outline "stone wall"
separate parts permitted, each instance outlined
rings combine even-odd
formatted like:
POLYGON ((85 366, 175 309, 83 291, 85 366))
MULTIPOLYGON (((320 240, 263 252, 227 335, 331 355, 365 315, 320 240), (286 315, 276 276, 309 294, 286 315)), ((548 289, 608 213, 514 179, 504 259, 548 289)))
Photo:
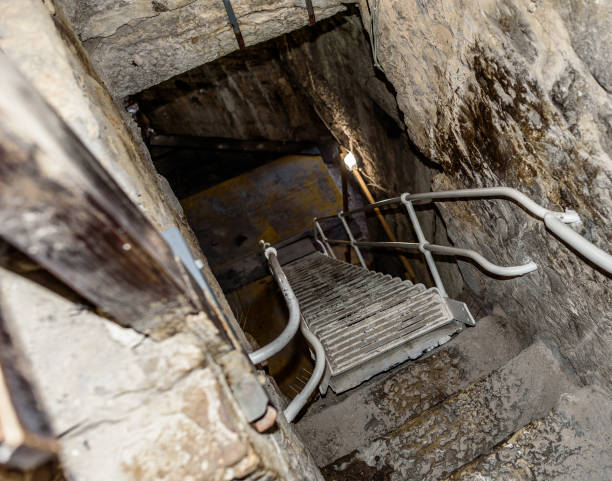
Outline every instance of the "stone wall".
MULTIPOLYGON (((610 251, 612 202, 612 163, 610 159, 610 57, 605 50, 612 32, 610 5, 604 2, 533 0, 430 1, 414 0, 399 2, 382 0, 371 16, 366 1, 361 2, 362 17, 376 45, 377 57, 389 81, 393 84, 409 136, 419 150, 444 171, 434 179, 434 190, 469 187, 505 185, 517 188, 552 210, 576 209, 584 222, 579 233, 601 247, 610 251)), ((600 382, 612 388, 612 293, 609 276, 602 274, 558 241, 541 224, 513 204, 500 201, 479 201, 440 204, 449 234, 455 245, 473 248, 499 264, 519 264, 530 258, 540 264, 537 272, 516 280, 492 280, 468 264, 462 264, 463 275, 474 292, 489 305, 499 303, 520 329, 535 335, 548 336, 558 343, 562 354, 585 382, 600 382)))
MULTIPOLYGON (((415 153, 406 134, 392 88, 373 66, 369 43, 356 7, 320 22, 314 27, 302 29, 201 66, 133 96, 141 111, 144 125, 159 133, 244 139, 306 140, 321 144, 331 134, 343 145, 355 153, 374 194, 378 199, 409 191, 413 192, 428 191, 438 167, 415 153)), ((418 212, 426 234, 432 241, 447 243, 444 224, 433 209, 418 212)), ((455 263, 441 261, 441 272, 448 284, 452 296, 462 290, 462 281, 455 263)), ((387 215, 400 239, 409 241, 414 236, 403 214, 387 215)), ((418 255, 411 260, 419 278, 429 281, 427 270, 418 255)), ((387 261, 378 267, 389 268, 389 263, 398 263, 395 255, 385 256, 379 251, 378 259, 385 257, 387 261)), ((375 219, 370 226, 372 232, 381 231, 375 219)), ((385 234, 378 232, 382 240, 385 234)))
POLYGON ((248 140, 253 139, 308 141, 318 141, 329 135, 325 127, 300 89, 287 78, 276 47, 276 41, 269 41, 200 66, 148 89, 132 97, 137 102, 145 124, 151 127, 156 133, 208 137, 218 137, 248 140))
MULTIPOLYGON (((301 88, 322 120, 338 141, 356 155, 365 178, 377 200, 399 195, 403 192, 429 192, 431 180, 437 171, 437 167, 415 151, 406 133, 393 88, 374 66, 367 37, 356 9, 349 9, 348 14, 340 14, 311 29, 304 29, 279 39, 279 47, 285 70, 293 83, 301 88)), ((446 229, 437 212, 430 208, 417 212, 425 234, 431 242, 447 243, 446 229)), ((455 263, 442 260, 438 266, 450 296, 456 296, 462 291, 463 283, 455 263)), ((408 241, 417 240, 403 210, 399 209, 396 214, 385 214, 399 240, 408 241)), ((420 281, 433 285, 421 255, 409 255, 411 263, 420 281)), ((373 216, 369 222, 371 232, 377 232, 376 240, 388 240, 373 216)), ((388 269, 390 263, 398 266, 397 255, 390 254, 378 268, 388 269)), ((377 251, 377 257, 381 258, 385 251, 377 251)))
MULTIPOLYGON (((60 459, 68 479, 133 481, 145 479, 175 480, 196 479, 216 480, 249 479, 269 475, 271 479, 316 479, 320 474, 298 441, 287 441, 283 429, 272 435, 259 435, 246 421, 214 357, 223 340, 205 314, 194 314, 185 321, 186 330, 158 342, 99 315, 93 308, 45 272, 27 262, 18 270, 29 278, 0 267, 0 308, 14 339, 28 358, 31 378, 61 443, 60 459), (297 459, 282 456, 288 442, 297 459)), ((52 2, 0 0, 0 48, 62 117, 154 225, 161 230, 178 224, 195 256, 205 260, 172 192, 157 174, 142 143, 116 107, 62 13, 52 2)), ((1 244, 0 265, 15 265, 16 257, 1 244)))
MULTIPOLYGON (((139 0, 127 2, 117 2, 113 0, 61 0, 76 30, 111 92, 117 99, 137 92, 238 49, 238 45, 222 0, 139 0)), ((243 0, 231 2, 247 47, 309 24, 305 2, 293 0, 243 0)), ((315 15, 319 21, 343 10, 342 3, 336 0, 314 0, 313 4, 315 15)))

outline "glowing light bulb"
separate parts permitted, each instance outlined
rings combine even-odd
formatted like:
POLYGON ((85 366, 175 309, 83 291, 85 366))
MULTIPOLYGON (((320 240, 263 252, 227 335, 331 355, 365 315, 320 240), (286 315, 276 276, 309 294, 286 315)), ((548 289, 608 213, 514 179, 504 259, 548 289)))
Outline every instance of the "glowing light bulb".
POLYGON ((349 171, 355 169, 357 166, 356 160, 352 152, 349 151, 345 156, 343 160, 346 166, 349 171))

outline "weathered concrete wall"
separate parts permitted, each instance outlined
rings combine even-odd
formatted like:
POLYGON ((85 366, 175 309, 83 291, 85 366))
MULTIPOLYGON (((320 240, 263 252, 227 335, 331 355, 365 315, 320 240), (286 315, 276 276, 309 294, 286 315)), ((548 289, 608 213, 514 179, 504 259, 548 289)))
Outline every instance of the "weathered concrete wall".
MULTIPOLYGON (((81 39, 112 94, 117 98, 132 94, 238 49, 238 45, 221 0, 139 0, 127 2, 117 2, 113 0, 60 0, 64 6, 81 39)), ((305 3, 299 0, 244 0, 231 2, 246 45, 251 45, 270 39, 308 24, 308 15, 305 3)), ((336 0, 315 0, 313 3, 316 19, 324 19, 344 9, 342 3, 336 0)))
MULTIPOLYGON (((208 325, 211 339, 205 340, 186 333, 174 336, 162 342, 155 342, 129 329, 122 328, 79 305, 8 271, 0 270, 3 315, 12 322, 16 336, 29 360, 32 374, 55 432, 61 435, 61 461, 71 480, 123 480, 154 479, 181 480, 190 475, 197 479, 226 479, 227 469, 243 476, 256 469, 260 460, 250 449, 242 419, 219 370, 206 352, 206 343, 214 340, 214 328, 208 325)), ((206 317, 191 320, 206 325, 206 317)))
MULTIPOLYGON (((380 64, 397 92, 397 98, 410 138, 425 155, 440 165, 444 173, 436 178, 433 189, 503 185, 516 187, 550 209, 575 208, 585 222, 580 233, 603 248, 610 250, 612 205, 612 162, 610 158, 610 117, 612 110, 609 93, 610 58, 606 51, 612 29, 610 5, 606 2, 533 0, 429 1, 412 0, 400 2, 380 1, 374 35, 380 64)), ((447 204, 441 209, 454 245, 470 247, 501 264, 518 264, 530 258, 539 263, 539 271, 517 280, 492 280, 465 263, 463 273, 473 291, 490 305, 498 302, 523 331, 552 337, 584 381, 599 381, 612 388, 612 292, 609 279, 557 241, 543 226, 516 206, 498 201, 447 204)), ((365 1, 360 2, 365 25, 371 25, 365 1)))
MULTIPOLYGON (((9 321, 11 331, 30 361, 32 378, 56 433, 61 436, 61 461, 69 479, 133 481, 145 479, 176 480, 224 480, 269 474, 272 479, 302 479, 303 474, 317 480, 318 472, 298 441, 293 441, 292 450, 302 454, 298 462, 283 458, 281 444, 285 438, 257 434, 244 419, 225 380, 225 375, 212 357, 223 341, 205 314, 195 314, 186 321, 186 330, 158 343, 97 314, 64 286, 39 270, 30 273, 38 282, 33 282, 2 268, 0 272, 0 301, 3 316, 9 321)), ((0 0, 0 48, 57 111, 155 226, 161 230, 178 224, 196 256, 204 259, 173 195, 157 175, 141 141, 135 138, 95 73, 88 58, 60 11, 50 2, 0 0)))

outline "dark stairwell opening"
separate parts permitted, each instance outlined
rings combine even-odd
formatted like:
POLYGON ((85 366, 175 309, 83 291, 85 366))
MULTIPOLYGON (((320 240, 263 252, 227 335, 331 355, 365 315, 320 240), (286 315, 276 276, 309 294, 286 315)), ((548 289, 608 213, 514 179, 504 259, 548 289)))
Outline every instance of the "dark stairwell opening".
MULTIPOLYGON (((300 302, 304 317, 322 291, 358 285, 366 292, 381 293, 380 305, 374 295, 328 297, 350 305, 327 306, 349 327, 336 336, 339 362, 325 397, 315 393, 293 424, 327 479, 392 479, 400 473, 428 472, 424 479, 443 479, 481 455, 492 451, 534 419, 547 415, 563 392, 572 391, 575 380, 552 338, 531 328, 532 323, 516 310, 517 323, 499 306, 509 297, 521 307, 538 275, 522 280, 491 277, 474 264, 436 254, 435 260, 450 302, 464 301, 477 323, 468 329, 453 315, 439 325, 431 303, 422 311, 403 312, 402 305, 410 304, 409 287, 388 287, 411 278, 422 291, 436 285, 421 253, 404 252, 412 275, 396 251, 362 248, 370 274, 355 274, 347 267, 330 267, 329 260, 309 260, 319 248, 312 235, 312 218, 329 215, 368 204, 367 190, 378 200, 410 193, 452 189, 467 184, 482 172, 459 167, 463 153, 452 149, 434 164, 409 138, 406 127, 412 121, 401 114, 392 85, 373 63, 371 46, 356 8, 346 12, 267 42, 250 47, 194 69, 126 99, 126 105, 135 114, 158 171, 169 182, 241 327, 254 347, 265 345, 281 333, 288 319, 287 308, 258 243, 261 238, 276 246, 287 276, 295 286, 310 267, 318 271, 316 288, 299 287, 306 302, 300 302), (394 357, 400 350, 389 349, 389 358, 369 371, 350 364, 353 337, 362 340, 367 350, 354 357, 365 359, 394 335, 390 319, 411 326, 429 323, 434 327, 411 345, 406 342, 402 356, 394 357), (357 160, 358 174, 346 173, 347 185, 343 188, 342 160, 349 150, 357 160), (369 324, 361 332, 349 322, 360 316, 369 324), (368 327, 382 319, 381 334, 368 327), (443 444, 444 457, 437 456, 436 443, 443 444), (362 309, 369 314, 345 315, 362 309)), ((444 205, 428 203, 414 206, 425 237, 431 244, 472 246, 501 265, 523 264, 548 241, 522 239, 525 213, 517 206, 496 200, 444 205)), ((300 334, 264 366, 288 401, 303 388, 313 370, 310 348, 300 334)), ((350 228, 358 239, 386 242, 390 237, 372 211, 351 218, 350 228)), ((417 234, 400 205, 383 209, 393 237, 405 242, 417 242, 417 234)), ((484 132, 490 125, 476 114, 475 152, 493 144, 484 132)), ((346 238, 338 221, 326 224, 330 238, 346 238)), ((335 257, 357 264, 355 252, 348 259, 346 246, 334 246, 335 257)), ((488 184, 500 186, 499 176, 488 184)), ((325 353, 331 359, 332 346, 325 353)))
MULTIPOLYGON (((196 68, 126 99, 127 109, 135 115, 158 172, 168 180, 241 326, 254 346, 265 345, 281 332, 287 319, 286 305, 269 273, 258 241, 262 238, 274 244, 284 240, 281 261, 288 261, 313 252, 312 217, 333 214, 343 209, 340 146, 355 152, 362 175, 376 200, 410 191, 426 191, 438 168, 415 149, 406 134, 391 85, 372 63, 369 42, 356 8, 315 25, 248 48, 196 68)), ((313 369, 306 342, 299 335, 281 353, 267 361, 267 369, 287 397, 294 397, 313 369)), ((407 274, 396 253, 383 250, 363 250, 370 269, 404 278, 407 274)), ((417 209, 424 231, 434 242, 448 244, 444 224, 432 204, 417 209)), ((350 219, 355 236, 366 240, 389 240, 376 217, 371 213, 350 219)), ((385 210, 385 218, 398 239, 406 241, 417 240, 404 212, 397 208, 385 210)), ((453 259, 440 258, 440 270, 451 296, 461 297, 464 284, 453 259)), ((404 253, 418 281, 432 287, 433 281, 419 254, 404 253)), ((346 200, 350 210, 368 203, 362 191, 349 172, 346 200)), ((329 236, 343 239, 345 235, 340 225, 335 225, 329 236)), ((336 246, 337 258, 348 259, 346 247, 336 246)), ((354 252, 350 261, 357 262, 354 252)))
MULTIPOLYGON (((79 474, 69 479, 209 479, 348 480, 612 479, 610 457, 612 362, 610 255, 610 224, 609 88, 602 49, 605 28, 602 2, 475 2, 367 1, 355 6, 333 3, 326 12, 344 12, 305 28, 307 2, 234 2, 249 48, 222 57, 237 48, 222 1, 29 0, 31 15, 23 16, 15 1, 0 17, 0 50, 11 52, 30 80, 0 97, 4 170, 17 168, 19 183, 4 175, 3 228, 24 256, 0 246, 8 272, 1 272, 2 315, 21 335, 54 423, 59 420, 62 463, 79 474), (349 228, 358 240, 378 241, 378 247, 362 245, 363 260, 339 240, 330 248, 313 237, 313 217, 332 215, 320 224, 331 239, 347 238, 337 213, 386 197, 383 225, 374 211, 348 217, 349 228), (295 292, 306 328, 264 363, 240 347, 264 347, 284 329, 292 309, 286 307, 278 264, 295 292), (44 110, 25 124, 18 113, 36 97, 35 84, 61 117, 44 110), (429 198, 466 188, 469 196, 411 205, 401 193, 425 192, 429 198), (504 187, 509 199, 473 197, 474 189, 504 187), (289 410, 308 380, 317 379, 305 405, 289 410), (412 243, 402 255, 379 243, 395 238, 412 243), (521 275, 486 274, 502 265, 530 269, 521 275), (313 374, 314 354, 327 362, 321 379, 313 374), (265 259, 261 239, 272 243, 278 254, 265 259), (472 250, 471 260, 441 254, 462 254, 450 246, 472 250), (438 278, 424 257, 432 252, 443 283, 438 278), (130 94, 122 106, 133 118, 122 117, 114 102, 130 94), (292 33, 255 45, 249 38, 266 39, 280 31, 292 33), (342 164, 354 155, 357 170, 345 171, 342 164), (58 5, 69 8, 75 36, 58 5), (41 131, 59 148, 51 156, 41 131), (525 208, 523 194, 539 207, 525 208)), ((0 382, 0 466, 6 457, 4 416, 14 419, 12 392, 0 382)), ((8 356, 1 355, 0 379, 8 356)))

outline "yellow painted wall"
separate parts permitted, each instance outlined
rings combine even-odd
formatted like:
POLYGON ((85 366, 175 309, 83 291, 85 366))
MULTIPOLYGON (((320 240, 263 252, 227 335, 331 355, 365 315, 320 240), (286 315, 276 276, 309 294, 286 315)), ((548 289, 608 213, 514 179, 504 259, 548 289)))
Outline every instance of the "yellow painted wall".
POLYGON ((212 187, 185 199, 181 202, 187 217, 212 267, 221 269, 258 250, 259 238, 274 243, 311 229, 313 217, 333 214, 342 209, 341 196, 321 158, 316 156, 293 155, 284 157, 212 187))

